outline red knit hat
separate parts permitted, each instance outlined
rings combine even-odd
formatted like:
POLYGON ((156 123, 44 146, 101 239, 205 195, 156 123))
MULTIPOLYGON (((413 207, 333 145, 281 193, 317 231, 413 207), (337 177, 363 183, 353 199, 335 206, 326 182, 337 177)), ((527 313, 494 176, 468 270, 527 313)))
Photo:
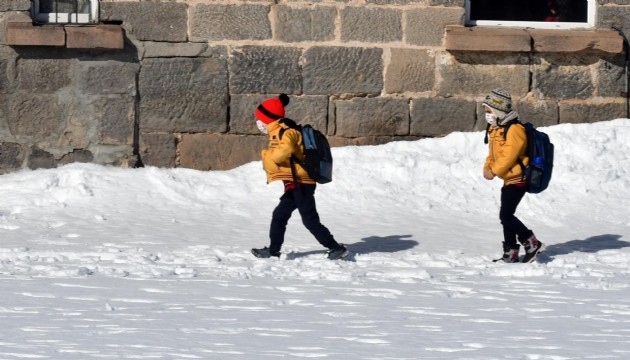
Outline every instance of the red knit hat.
POLYGON ((267 124, 271 123, 284 117, 285 113, 285 106, 289 104, 289 96, 285 94, 281 94, 277 97, 273 98, 263 101, 258 107, 255 112, 256 118, 267 124))

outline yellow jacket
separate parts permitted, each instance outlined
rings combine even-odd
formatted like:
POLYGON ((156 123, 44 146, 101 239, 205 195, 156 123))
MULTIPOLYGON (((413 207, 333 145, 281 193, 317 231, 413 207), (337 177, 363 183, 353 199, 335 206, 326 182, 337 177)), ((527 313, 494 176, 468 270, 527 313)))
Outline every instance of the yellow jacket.
POLYGON ((484 168, 490 168, 493 174, 504 180, 504 185, 514 184, 523 181, 523 171, 517 160, 520 158, 524 166, 529 165, 529 159, 526 154, 527 150, 527 138, 525 128, 519 124, 514 124, 509 127, 506 138, 504 138, 505 127, 500 127, 496 128, 492 127, 489 132, 489 153, 484 164, 484 168))
MULTIPOLYGON (((261 151, 263 167, 267 174, 267 183, 278 180, 292 181, 294 180, 291 169, 290 160, 292 154, 296 156, 300 161, 304 161, 303 145, 303 141, 301 132, 286 125, 278 120, 267 125, 269 140, 269 147, 261 151), (281 140, 280 137, 280 131, 284 129, 281 140)), ((305 169, 296 162, 294 162, 298 182, 306 184, 315 184, 316 182, 309 177, 305 169)))

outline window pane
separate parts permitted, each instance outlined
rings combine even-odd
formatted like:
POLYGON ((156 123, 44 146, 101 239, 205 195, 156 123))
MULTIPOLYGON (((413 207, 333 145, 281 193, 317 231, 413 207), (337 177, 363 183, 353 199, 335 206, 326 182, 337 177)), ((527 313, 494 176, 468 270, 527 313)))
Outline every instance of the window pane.
POLYGON ((90 13, 90 0, 40 0, 40 12, 47 13, 90 13))
POLYGON ((513 21, 549 21, 572 22, 587 22, 587 0, 478 0, 470 0, 471 8, 471 12, 470 16, 471 20, 490 20, 513 21))

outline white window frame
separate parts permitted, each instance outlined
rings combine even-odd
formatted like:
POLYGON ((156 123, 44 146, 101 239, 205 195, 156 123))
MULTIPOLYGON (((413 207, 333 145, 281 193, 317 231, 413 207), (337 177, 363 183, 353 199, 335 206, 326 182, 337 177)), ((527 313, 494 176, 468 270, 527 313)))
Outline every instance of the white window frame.
MULTIPOLYGON (((99 0, 89 0, 90 4, 90 13, 46 13, 40 12, 40 2, 47 0, 38 0, 33 0, 32 13, 34 19, 39 22, 46 23, 75 24, 84 24, 98 22, 98 6, 99 0)), ((53 0, 48 0, 49 1, 55 1, 53 0)))
POLYGON ((483 20, 470 20, 471 10, 471 0, 465 0, 466 25, 471 26, 487 26, 510 27, 544 29, 582 29, 595 28, 596 23, 597 0, 587 0, 587 22, 552 22, 518 21, 483 20))

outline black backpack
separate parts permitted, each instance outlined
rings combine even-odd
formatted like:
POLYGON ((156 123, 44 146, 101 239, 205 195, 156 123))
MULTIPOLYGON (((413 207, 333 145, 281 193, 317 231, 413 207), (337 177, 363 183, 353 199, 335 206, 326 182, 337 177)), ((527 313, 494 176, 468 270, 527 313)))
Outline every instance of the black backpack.
MULTIPOLYGON (((328 183, 332 181, 333 160, 329 143, 325 135, 310 125, 298 125, 292 119, 284 118, 278 121, 292 128, 300 131, 303 137, 304 153, 305 159, 302 163, 293 153, 290 160, 294 181, 297 182, 296 170, 294 164, 297 163, 303 167, 307 172, 310 178, 314 179, 317 183, 322 184, 328 183)), ((281 129, 279 136, 281 139, 285 129, 281 129)))
POLYGON ((525 128, 527 139, 527 155, 530 160, 529 166, 525 166, 519 157, 518 162, 523 171, 523 175, 526 180, 527 188, 527 192, 532 193, 539 193, 543 191, 548 187, 552 174, 554 158, 554 146, 547 134, 536 129, 532 123, 522 123, 517 119, 508 122, 505 126, 504 133, 504 138, 506 138, 509 127, 514 124, 520 124, 525 128))

